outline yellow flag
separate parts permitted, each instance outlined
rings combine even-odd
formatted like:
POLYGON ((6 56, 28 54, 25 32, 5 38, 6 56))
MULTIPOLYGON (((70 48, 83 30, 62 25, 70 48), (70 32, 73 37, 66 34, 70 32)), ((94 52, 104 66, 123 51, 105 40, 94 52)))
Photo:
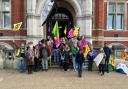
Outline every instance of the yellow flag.
POLYGON ((19 48, 16 52, 16 55, 17 57, 20 56, 20 52, 19 48))
POLYGON ((13 31, 19 31, 22 25, 22 22, 21 22, 14 24, 13 31))
POLYGON ((67 33, 67 26, 65 26, 64 34, 66 35, 67 33))
POLYGON ((91 51, 89 46, 88 45, 84 46, 87 48, 85 48, 84 57, 86 57, 89 51, 91 51))
POLYGON ((74 29, 74 36, 78 36, 79 32, 79 28, 75 26, 74 29))

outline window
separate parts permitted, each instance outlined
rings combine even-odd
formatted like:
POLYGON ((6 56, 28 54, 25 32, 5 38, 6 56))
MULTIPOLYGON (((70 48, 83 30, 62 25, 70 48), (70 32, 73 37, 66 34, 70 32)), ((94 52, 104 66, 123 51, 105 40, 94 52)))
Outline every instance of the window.
POLYGON ((113 29, 117 30, 121 30, 124 29, 124 5, 125 7, 124 3, 109 3, 108 8, 108 13, 107 26, 109 30, 115 30, 113 29))
POLYGON ((1 19, 0 24, 0 28, 11 28, 11 15, 10 11, 11 9, 10 4, 10 0, 2 0, 1 2, 0 0, 1 5, 0 10, 0 21, 1 19))

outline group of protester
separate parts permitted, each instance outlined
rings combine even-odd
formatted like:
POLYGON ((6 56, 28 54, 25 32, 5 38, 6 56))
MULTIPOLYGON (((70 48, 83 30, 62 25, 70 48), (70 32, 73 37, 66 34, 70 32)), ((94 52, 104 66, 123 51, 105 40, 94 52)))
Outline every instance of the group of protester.
POLYGON ((78 37, 80 38, 74 37, 70 39, 66 38, 61 38, 59 44, 58 43, 57 39, 55 36, 52 40, 52 37, 48 36, 47 39, 44 39, 38 42, 38 44, 34 45, 35 46, 31 45, 31 44, 26 47, 25 52, 22 52, 21 51, 19 60, 20 58, 19 68, 20 70, 24 70, 24 68, 26 68, 29 74, 30 74, 34 71, 40 71, 40 70, 44 71, 48 71, 48 66, 55 65, 59 65, 63 67, 64 71, 68 71, 70 69, 68 68, 73 68, 74 71, 77 71, 78 69, 78 76, 81 77, 82 77, 83 62, 84 63, 87 59, 88 61, 88 70, 91 71, 92 71, 92 69, 94 58, 98 55, 96 54, 103 53, 104 55, 104 56, 102 60, 99 65, 99 73, 102 75, 104 75, 105 69, 108 73, 109 72, 108 69, 109 59, 111 54, 111 50, 107 45, 107 43, 105 43, 105 46, 96 52, 93 48, 91 44, 87 41, 85 40, 84 36, 78 37), (24 65, 25 65, 27 66, 24 67, 24 65))

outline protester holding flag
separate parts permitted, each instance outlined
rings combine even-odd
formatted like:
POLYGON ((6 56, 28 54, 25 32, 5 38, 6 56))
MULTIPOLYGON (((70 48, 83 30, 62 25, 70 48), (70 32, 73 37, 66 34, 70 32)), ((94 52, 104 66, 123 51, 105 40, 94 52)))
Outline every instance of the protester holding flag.
POLYGON ((59 60, 58 49, 56 45, 56 41, 57 39, 58 38, 54 37, 53 47, 53 51, 54 61, 55 64, 58 64, 59 60))
POLYGON ((56 22, 53 29, 54 38, 53 47, 53 52, 54 58, 54 62, 56 65, 59 61, 58 48, 60 44, 59 35, 59 30, 58 21, 56 21, 56 22))

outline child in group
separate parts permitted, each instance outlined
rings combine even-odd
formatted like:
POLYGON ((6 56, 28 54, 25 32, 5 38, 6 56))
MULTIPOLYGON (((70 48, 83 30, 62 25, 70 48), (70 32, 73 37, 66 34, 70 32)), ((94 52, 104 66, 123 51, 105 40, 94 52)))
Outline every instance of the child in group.
POLYGON ((82 77, 82 72, 84 59, 83 51, 84 50, 80 49, 76 56, 76 62, 78 67, 77 71, 78 69, 78 77, 82 77))

